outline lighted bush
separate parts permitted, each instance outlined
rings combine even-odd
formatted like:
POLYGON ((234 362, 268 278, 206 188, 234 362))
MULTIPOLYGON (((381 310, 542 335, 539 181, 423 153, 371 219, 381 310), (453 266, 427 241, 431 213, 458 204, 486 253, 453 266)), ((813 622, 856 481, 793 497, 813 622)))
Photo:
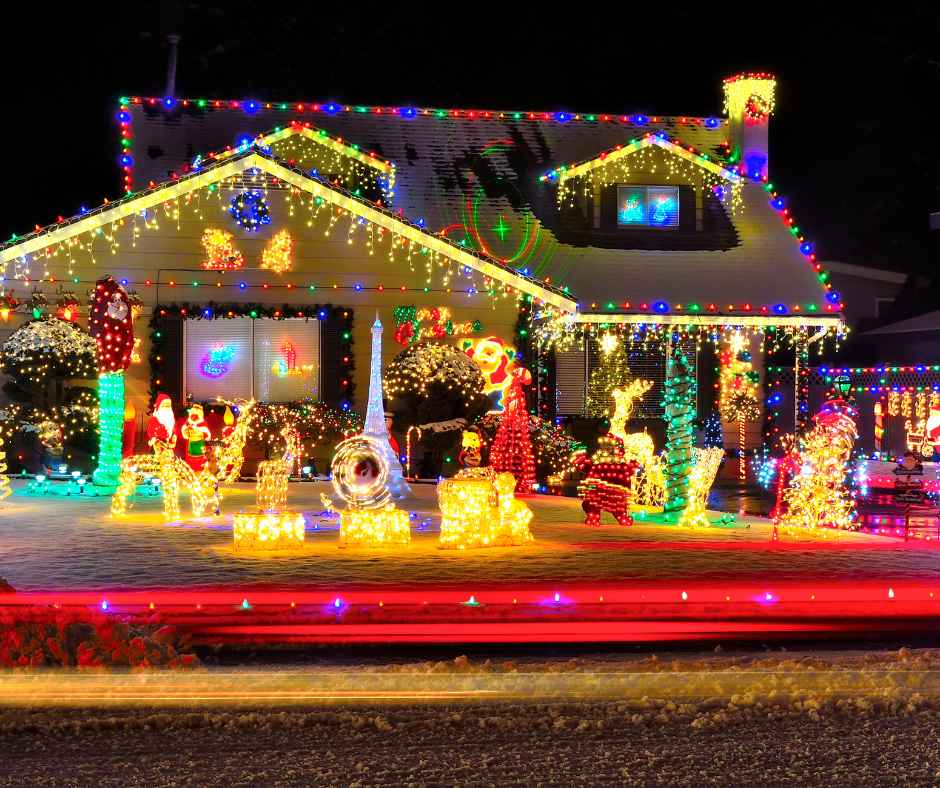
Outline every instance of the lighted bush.
POLYGON ((24 608, 0 608, 0 668, 59 667, 95 668, 112 667, 148 668, 153 667, 186 668, 198 665, 197 656, 188 652, 189 644, 187 637, 173 626, 161 625, 155 616, 146 624, 123 621, 114 616, 86 610, 34 607, 24 608))

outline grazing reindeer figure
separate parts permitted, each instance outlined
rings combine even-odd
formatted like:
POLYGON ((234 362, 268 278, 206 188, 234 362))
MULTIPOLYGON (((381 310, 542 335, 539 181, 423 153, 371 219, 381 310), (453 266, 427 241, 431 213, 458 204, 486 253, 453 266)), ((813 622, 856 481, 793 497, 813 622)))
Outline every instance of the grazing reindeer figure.
POLYGON ((287 490, 290 473, 301 452, 301 442, 299 432, 292 427, 286 426, 280 432, 285 441, 285 449, 282 458, 260 461, 257 468, 256 502, 259 509, 263 511, 275 510, 280 511, 286 508, 287 502, 287 490))
POLYGON ((146 481, 149 476, 160 479, 164 503, 164 516, 169 522, 180 518, 179 494, 181 486, 190 492, 193 517, 201 517, 207 514, 219 514, 221 507, 220 483, 228 483, 237 479, 243 462, 244 448, 251 422, 251 411, 254 401, 240 403, 240 416, 238 422, 227 435, 223 433, 223 441, 203 469, 197 473, 185 462, 175 454, 175 437, 169 442, 153 440, 153 453, 132 455, 122 461, 118 487, 112 497, 111 512, 116 515, 125 514, 135 493, 137 485, 146 481))
POLYGON ((652 440, 646 431, 628 434, 625 430, 634 410, 634 402, 642 398, 654 385, 651 381, 633 380, 625 389, 613 389, 612 396, 616 405, 611 419, 610 434, 621 439, 624 449, 625 460, 634 460, 642 468, 635 478, 634 503, 651 506, 662 506, 665 500, 665 483, 661 459, 655 452, 655 448, 652 440))

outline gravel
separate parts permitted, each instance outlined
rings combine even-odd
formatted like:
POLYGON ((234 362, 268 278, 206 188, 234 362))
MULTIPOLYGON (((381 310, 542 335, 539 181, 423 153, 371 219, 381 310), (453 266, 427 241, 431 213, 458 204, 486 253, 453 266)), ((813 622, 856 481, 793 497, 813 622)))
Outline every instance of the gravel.
POLYGON ((308 711, 248 710, 225 712, 88 711, 48 712, 10 711, 0 714, 0 786, 273 786, 316 785, 320 786, 649 785, 703 786, 732 784, 773 786, 934 785, 940 781, 940 710, 916 703, 879 704, 861 699, 823 702, 676 704, 665 701, 586 703, 362 707, 308 711))

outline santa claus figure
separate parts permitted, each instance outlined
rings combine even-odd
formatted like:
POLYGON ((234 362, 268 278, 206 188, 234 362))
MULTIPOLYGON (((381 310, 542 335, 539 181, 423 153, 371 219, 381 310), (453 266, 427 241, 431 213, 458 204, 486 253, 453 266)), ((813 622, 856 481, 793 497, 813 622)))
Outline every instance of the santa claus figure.
POLYGON ((206 442, 211 439, 211 433, 205 420, 202 405, 196 403, 189 408, 187 418, 180 430, 181 435, 186 442, 184 459, 195 472, 200 472, 207 462, 206 449, 206 442))
POLYGON ((935 459, 939 453, 940 445, 940 407, 932 405, 929 412, 925 427, 924 448, 928 459, 935 459), (932 455, 929 453, 932 448, 932 455))
POLYGON ((156 440, 171 446, 175 445, 176 439, 175 429, 176 425, 176 418, 173 410, 171 398, 161 392, 157 397, 153 413, 148 420, 147 433, 148 445, 153 448, 156 440))

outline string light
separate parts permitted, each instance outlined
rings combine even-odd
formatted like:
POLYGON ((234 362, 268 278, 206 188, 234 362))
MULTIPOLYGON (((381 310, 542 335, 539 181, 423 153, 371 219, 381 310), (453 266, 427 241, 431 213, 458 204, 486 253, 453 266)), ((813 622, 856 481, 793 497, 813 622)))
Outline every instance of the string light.
POLYGON ((742 179, 738 173, 723 166, 705 154, 668 137, 663 131, 649 133, 587 161, 554 169, 539 177, 542 182, 558 183, 557 198, 559 206, 571 209, 592 205, 595 194, 609 185, 627 183, 636 173, 670 183, 690 183, 701 179, 703 189, 728 205, 733 213, 741 206, 741 189, 742 179))
POLYGON ((628 343, 622 342, 616 332, 608 331, 595 338, 601 350, 601 361, 591 373, 588 384, 585 411, 586 416, 596 418, 607 418, 614 404, 612 391, 627 385, 631 374, 628 364, 628 343))
POLYGON ((743 483, 747 481, 746 468, 746 424, 760 418, 760 409, 757 398, 757 384, 759 380, 759 373, 753 369, 752 356, 745 346, 745 338, 740 334, 733 334, 727 349, 720 354, 719 401, 719 410, 726 421, 738 423, 739 462, 739 480, 743 483))
POLYGON ((269 224, 271 220, 269 207, 262 193, 256 190, 243 192, 233 197, 230 203, 229 212, 241 229, 251 232, 259 231, 260 227, 269 224))
POLYGON ((303 546, 305 538, 305 521, 301 512, 264 512, 262 513, 237 513, 233 515, 233 535, 235 551, 295 550, 303 546))
POLYGON ((678 518, 677 525, 683 527, 708 527, 710 524, 707 516, 706 507, 707 498, 724 456, 724 450, 720 448, 694 448, 693 453, 693 464, 689 476, 688 503, 678 518))
POLYGON ((506 397, 505 408, 500 418, 499 426, 490 449, 489 462, 494 471, 511 473, 516 481, 516 488, 522 493, 530 493, 537 485, 534 456, 532 449, 529 414, 526 405, 524 386, 531 384, 532 376, 528 369, 519 366, 512 373, 506 397))
POLYGON ((393 313, 396 325, 394 336, 396 342, 405 347, 429 339, 443 340, 452 337, 461 337, 482 332, 482 323, 478 320, 454 323, 450 309, 446 307, 418 308, 412 305, 394 307, 393 313))
POLYGON ((423 344, 409 347, 396 356, 388 366, 384 380, 385 393, 390 400, 413 393, 420 398, 426 398, 433 387, 447 391, 452 391, 461 397, 465 406, 483 398, 483 380, 478 367, 466 354, 451 346, 439 344, 423 344))
POLYGON ((230 271, 242 269, 244 265, 244 259, 242 254, 237 248, 232 234, 222 229, 209 227, 204 231, 201 240, 205 253, 205 258, 202 263, 202 268, 215 271, 230 271))
POLYGON ((49 378, 93 378, 97 372, 97 344, 91 336, 75 324, 53 317, 49 317, 24 323, 9 336, 0 349, 0 370, 14 378, 38 387, 43 387, 49 378))
POLYGON ((99 429, 100 433, 98 466, 93 475, 95 485, 116 486, 121 471, 124 403, 124 373, 130 364, 134 344, 133 319, 131 305, 126 290, 109 275, 96 282, 90 318, 90 333, 97 343, 97 352, 99 373, 99 429))
POLYGON ((609 428, 610 434, 620 439, 624 448, 624 459, 638 462, 638 470, 633 481, 633 501, 640 506, 661 507, 665 504, 666 486, 661 457, 656 453, 653 441, 646 431, 627 434, 624 427, 632 415, 634 401, 639 399, 654 386, 652 381, 635 380, 623 389, 613 389, 612 394, 614 409, 609 428))
POLYGON ((684 353, 675 345, 667 365, 666 386, 664 402, 665 418, 667 423, 665 455, 665 471, 667 491, 664 507, 666 512, 678 512, 686 508, 688 501, 689 478, 694 436, 693 422, 694 418, 697 386, 694 374, 684 353))
POLYGON ((772 115, 775 109, 775 94, 776 80, 772 74, 764 73, 743 73, 724 79, 723 84, 724 95, 723 112, 730 117, 744 116, 753 121, 761 121, 772 115))
POLYGON ((438 500, 442 515, 439 543, 441 547, 462 549, 479 547, 516 546, 531 542, 533 538, 528 527, 533 515, 530 509, 521 501, 516 500, 513 494, 517 483, 511 473, 496 473, 492 468, 464 468, 451 479, 441 481, 438 485, 438 500))
POLYGON ((814 419, 815 425, 803 437, 800 443, 800 470, 793 475, 784 494, 785 510, 779 518, 781 526, 787 529, 817 530, 823 527, 849 529, 857 528, 854 498, 845 485, 852 448, 857 437, 856 410, 841 400, 834 400, 826 403, 814 419))
POLYGON ((636 460, 625 460, 622 442, 616 437, 608 433, 599 438, 597 449, 589 459, 584 451, 577 452, 574 458, 575 468, 586 476, 578 485, 577 494, 582 500, 582 507, 585 513, 585 524, 599 527, 601 513, 608 510, 621 526, 632 526, 633 520, 630 510, 632 480, 637 468, 636 460))
POLYGON ((340 513, 340 547, 357 546, 377 547, 410 544, 411 536, 408 513, 397 509, 391 501, 391 495, 388 488, 389 468, 385 453, 374 438, 359 435, 344 440, 337 446, 331 465, 333 487, 338 496, 347 503, 347 508, 340 513))
POLYGON ((285 443, 285 450, 281 458, 258 462, 256 474, 256 504, 261 511, 279 511, 287 507, 288 480, 293 468, 301 459, 301 444, 299 434, 295 429, 285 427, 281 433, 285 443))
POLYGON ((292 237, 288 230, 284 229, 275 233, 262 252, 261 268, 272 270, 279 275, 293 269, 293 253, 294 245, 292 237))
POLYGON ((0 435, 0 502, 9 497, 12 493, 7 472, 6 453, 4 449, 4 440, 0 435))

